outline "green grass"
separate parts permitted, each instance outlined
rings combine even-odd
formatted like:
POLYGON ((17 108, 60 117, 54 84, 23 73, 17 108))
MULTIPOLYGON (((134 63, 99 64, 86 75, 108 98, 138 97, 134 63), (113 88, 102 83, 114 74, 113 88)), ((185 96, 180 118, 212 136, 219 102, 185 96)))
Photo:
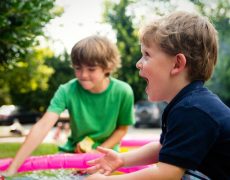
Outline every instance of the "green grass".
MULTIPOLYGON (((20 148, 21 144, 22 143, 0 143, 0 158, 5 158, 14 157, 19 148, 20 148)), ((40 145, 39 145, 37 149, 32 153, 32 157, 33 156, 41 155, 54 154, 58 152, 57 145, 49 143, 44 143, 40 145)))

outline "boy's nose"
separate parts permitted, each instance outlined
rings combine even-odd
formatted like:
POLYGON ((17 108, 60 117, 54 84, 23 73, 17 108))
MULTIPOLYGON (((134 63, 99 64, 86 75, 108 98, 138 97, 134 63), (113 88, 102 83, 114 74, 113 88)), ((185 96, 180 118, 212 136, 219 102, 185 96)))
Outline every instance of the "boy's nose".
POLYGON ((143 65, 141 61, 141 59, 137 61, 139 62, 136 63, 136 68, 141 69, 142 69, 142 65, 143 65))
POLYGON ((84 78, 88 76, 88 72, 84 71, 81 72, 81 77, 84 78))
POLYGON ((83 79, 87 77, 88 77, 88 72, 84 70, 77 70, 75 73, 77 77, 83 79))

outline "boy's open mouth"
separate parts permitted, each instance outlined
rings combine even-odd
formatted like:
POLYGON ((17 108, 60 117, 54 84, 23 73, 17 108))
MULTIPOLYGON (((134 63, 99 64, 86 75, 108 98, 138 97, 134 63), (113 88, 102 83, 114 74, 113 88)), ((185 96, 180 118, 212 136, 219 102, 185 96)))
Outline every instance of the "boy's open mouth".
POLYGON ((144 78, 144 80, 145 80, 147 84, 146 83, 146 88, 145 89, 147 93, 147 90, 149 82, 147 78, 144 78))
POLYGON ((147 89, 149 82, 148 78, 147 78, 140 73, 142 72, 139 72, 139 76, 145 80, 146 82, 146 86, 145 91, 147 91, 147 89))
POLYGON ((147 92, 147 89, 149 82, 148 78, 147 78, 143 76, 139 76, 142 78, 146 81, 146 89, 145 89, 147 92))
POLYGON ((144 77, 143 78, 147 83, 148 85, 148 79, 144 77))
POLYGON ((147 78, 143 76, 140 77, 143 78, 147 83, 148 86, 148 82, 149 82, 147 78))

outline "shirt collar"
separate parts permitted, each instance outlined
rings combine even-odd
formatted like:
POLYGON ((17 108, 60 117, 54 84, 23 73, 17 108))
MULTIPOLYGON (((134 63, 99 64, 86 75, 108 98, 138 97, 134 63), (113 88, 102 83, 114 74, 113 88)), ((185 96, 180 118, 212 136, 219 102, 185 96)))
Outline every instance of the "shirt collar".
POLYGON ((196 89, 203 87, 204 83, 205 82, 201 80, 198 80, 194 81, 189 84, 182 89, 172 100, 167 106, 164 111, 162 118, 163 122, 166 119, 168 114, 172 107, 174 107, 174 105, 178 103, 181 99, 183 99, 184 96, 190 92, 196 89))
POLYGON ((197 81, 194 81, 189 84, 182 89, 172 100, 169 104, 171 106, 175 104, 179 101, 188 93, 192 91, 201 87, 203 87, 204 83, 204 82, 200 80, 195 80, 197 81))

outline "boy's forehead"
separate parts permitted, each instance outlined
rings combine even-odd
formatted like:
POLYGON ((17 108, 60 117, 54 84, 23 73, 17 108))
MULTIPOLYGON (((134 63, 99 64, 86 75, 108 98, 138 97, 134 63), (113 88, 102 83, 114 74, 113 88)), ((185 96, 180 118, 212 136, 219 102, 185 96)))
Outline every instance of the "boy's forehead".
POLYGON ((75 67, 80 67, 91 68, 95 68, 100 66, 96 65, 92 65, 82 64, 80 65, 72 65, 75 67))
POLYGON ((146 50, 152 47, 150 46, 152 45, 148 45, 148 46, 142 43, 141 44, 141 50, 146 50))
POLYGON ((142 42, 140 45, 140 46, 142 50, 147 48, 146 45, 145 46, 142 42))
POLYGON ((159 49, 160 48, 158 44, 154 42, 153 42, 146 44, 142 43, 140 44, 141 46, 142 51, 143 50, 155 48, 159 49))

